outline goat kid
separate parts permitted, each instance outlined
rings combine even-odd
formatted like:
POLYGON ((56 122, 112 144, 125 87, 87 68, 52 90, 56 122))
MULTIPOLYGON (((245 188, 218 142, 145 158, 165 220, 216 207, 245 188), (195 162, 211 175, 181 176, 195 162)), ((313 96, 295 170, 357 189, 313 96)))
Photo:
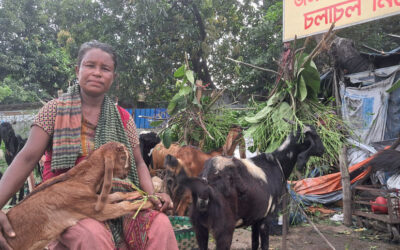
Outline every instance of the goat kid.
MULTIPOLYGON (((193 177, 197 177, 203 169, 205 161, 212 157, 221 155, 228 156, 232 156, 238 144, 244 145, 244 140, 242 134, 243 129, 239 126, 233 126, 229 131, 225 143, 222 148, 216 150, 209 153, 205 153, 198 149, 192 146, 185 146, 180 148, 176 153, 174 158, 170 156, 165 156, 164 167, 166 171, 165 178, 165 184, 167 192, 173 199, 174 207, 174 214, 180 216, 184 216, 192 200, 191 193, 189 190, 182 187, 177 183, 177 178, 181 178, 184 176, 193 177)), ((241 157, 245 158, 243 147, 241 147, 241 157)))
POLYGON ((261 249, 267 250, 269 246, 269 222, 272 218, 281 196, 285 188, 286 182, 296 164, 299 169, 305 166, 310 156, 321 156, 324 151, 323 145, 314 128, 306 126, 303 131, 298 131, 296 135, 290 134, 284 143, 275 151, 269 154, 264 153, 249 159, 241 159, 218 156, 207 160, 203 171, 198 178, 183 178, 179 180, 180 184, 191 189, 193 200, 190 215, 196 234, 197 241, 201 250, 207 249, 209 233, 211 231, 216 241, 217 250, 230 249, 233 233, 236 226, 252 226, 252 249, 258 249, 261 238, 261 249))
MULTIPOLYGON (((134 199, 140 196, 137 192, 125 193, 118 192, 110 194, 113 177, 126 178, 130 167, 130 159, 128 151, 123 144, 115 142, 109 142, 94 151, 83 161, 65 173, 51 179, 38 186, 27 198, 7 212, 7 216, 16 234, 15 238, 10 238, 5 235, 7 241, 13 249, 42 249, 51 241, 55 239, 67 228, 74 225, 83 218, 91 218, 101 221, 112 219, 128 214, 138 209, 140 205, 123 199, 134 199)), ((146 209, 152 206, 150 202, 146 202, 142 208, 146 209)))

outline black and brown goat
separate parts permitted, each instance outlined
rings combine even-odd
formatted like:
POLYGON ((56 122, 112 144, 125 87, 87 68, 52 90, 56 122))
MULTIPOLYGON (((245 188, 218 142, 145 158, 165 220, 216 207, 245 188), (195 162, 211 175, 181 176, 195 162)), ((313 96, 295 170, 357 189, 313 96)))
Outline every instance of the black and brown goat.
MULTIPOLYGON (((238 126, 233 126, 229 131, 225 143, 222 148, 216 150, 209 153, 203 153, 200 149, 190 146, 183 146, 173 155, 166 155, 164 162, 164 167, 166 171, 164 180, 166 190, 173 200, 174 206, 174 214, 181 216, 185 215, 192 200, 190 190, 182 188, 178 183, 177 179, 183 176, 193 177, 197 177, 203 169, 205 161, 213 157, 222 155, 227 156, 233 156, 236 146, 244 144, 243 129, 238 126), (175 161, 172 159, 178 159, 175 161)), ((245 153, 242 147, 240 151, 241 157, 245 158, 245 153)))
POLYGON ((324 151, 324 146, 314 128, 306 126, 302 131, 289 135, 285 142, 275 151, 269 154, 264 153, 249 159, 241 159, 217 156, 206 161, 203 172, 196 178, 181 178, 180 183, 192 190, 193 202, 191 208, 190 216, 195 230, 198 243, 201 250, 207 249, 210 230, 216 241, 217 250, 230 249, 234 229, 238 226, 252 226, 252 249, 258 249, 260 237, 261 239, 261 249, 269 249, 269 221, 278 204, 287 180, 295 166, 301 168, 305 166, 310 156, 321 156, 324 151))

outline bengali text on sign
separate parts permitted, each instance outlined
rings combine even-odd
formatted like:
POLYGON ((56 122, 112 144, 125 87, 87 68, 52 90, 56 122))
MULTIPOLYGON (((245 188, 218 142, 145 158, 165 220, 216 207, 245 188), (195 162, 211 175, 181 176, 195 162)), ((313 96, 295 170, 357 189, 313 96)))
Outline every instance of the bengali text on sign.
POLYGON ((327 31, 334 22, 335 24, 335 29, 341 28, 386 17, 398 14, 400 14, 400 0, 284 0, 284 15, 283 41, 293 40, 296 36, 299 38, 321 33, 327 31))

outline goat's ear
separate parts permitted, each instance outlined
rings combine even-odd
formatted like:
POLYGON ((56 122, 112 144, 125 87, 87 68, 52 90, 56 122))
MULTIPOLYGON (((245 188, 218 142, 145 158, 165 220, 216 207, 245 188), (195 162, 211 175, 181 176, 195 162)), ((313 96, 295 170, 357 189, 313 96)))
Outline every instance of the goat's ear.
MULTIPOLYGON (((112 184, 113 172, 115 160, 115 156, 114 152, 106 152, 108 151, 104 152, 104 178, 101 192, 99 196, 98 197, 95 207, 95 211, 101 211, 104 207, 107 200, 108 194, 110 193, 112 184)), ((117 150, 118 151, 120 147, 118 147, 117 150)), ((122 150, 124 150, 123 148, 122 146, 122 150)))

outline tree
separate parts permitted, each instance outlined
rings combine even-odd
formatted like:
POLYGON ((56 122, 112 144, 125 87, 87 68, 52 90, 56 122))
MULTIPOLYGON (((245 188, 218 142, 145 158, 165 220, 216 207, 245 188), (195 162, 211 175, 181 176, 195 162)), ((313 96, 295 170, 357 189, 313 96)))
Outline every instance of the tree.
MULTIPOLYGON (((281 31, 282 27, 282 0, 265 1, 235 0, 214 1, 210 0, 97 0, 3 0, 0 4, 0 79, 2 86, 20 86, 24 94, 16 92, 2 100, 7 103, 52 98, 60 88, 65 90, 68 85, 74 82, 74 66, 79 46, 84 42, 94 39, 111 44, 115 48, 119 58, 118 75, 112 91, 124 105, 133 105, 139 93, 145 93, 147 106, 165 106, 176 92, 173 74, 185 61, 186 53, 188 62, 196 77, 212 88, 226 87, 235 93, 258 95, 266 97, 276 80, 276 75, 236 64, 226 59, 226 56, 262 67, 275 70, 279 67, 277 62, 282 49, 281 31)), ((394 48, 399 42, 385 34, 399 32, 399 15, 384 19, 340 30, 337 34, 342 37, 352 37, 358 47, 365 43, 371 47, 386 51, 394 48)), ((317 67, 330 62, 317 63, 317 67)))

